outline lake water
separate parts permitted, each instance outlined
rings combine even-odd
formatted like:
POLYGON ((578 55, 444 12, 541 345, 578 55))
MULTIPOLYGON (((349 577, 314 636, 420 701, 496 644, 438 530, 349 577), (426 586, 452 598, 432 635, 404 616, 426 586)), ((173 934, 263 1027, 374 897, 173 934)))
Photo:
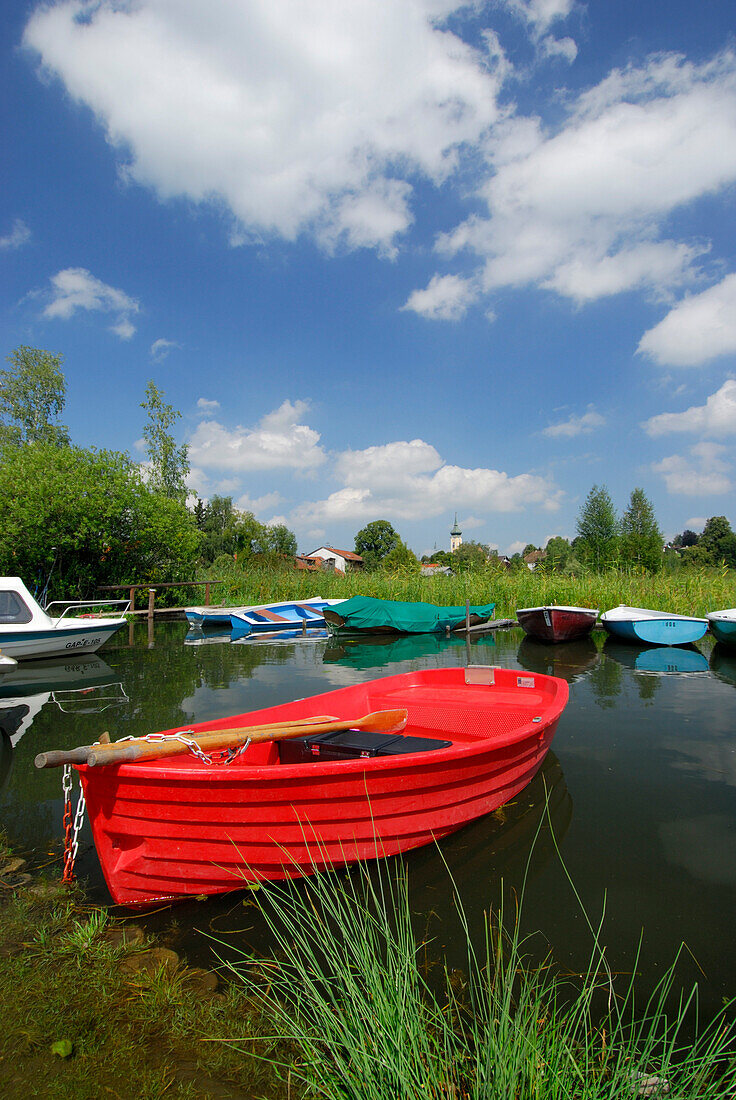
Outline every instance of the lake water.
MULTIPOLYGON (((605 906, 604 942, 612 969, 629 973, 642 935, 643 947, 637 967, 643 988, 651 988, 685 942, 679 974, 684 985, 699 981, 705 1007, 712 1011, 736 990, 736 656, 705 639, 698 649, 637 649, 597 635, 585 641, 547 648, 530 642, 519 629, 502 630, 472 642, 426 636, 401 638, 392 642, 341 644, 324 637, 268 642, 205 635, 205 644, 187 644, 186 623, 160 623, 151 631, 141 623, 119 633, 96 657, 30 663, 0 681, 0 818, 14 846, 42 860, 62 833, 61 771, 34 769, 37 752, 89 743, 107 729, 114 739, 235 714, 384 675, 426 667, 490 664, 559 675, 570 683, 570 698, 543 770, 516 802, 431 847, 407 855, 413 908, 452 967, 464 967, 463 939, 452 902, 449 873, 458 887, 474 937, 482 935, 487 908, 496 902, 500 882, 524 892, 524 926, 542 931, 534 949, 575 972, 586 966, 591 936, 552 839, 594 924, 605 906)), ((264 950, 269 945, 255 896, 237 894, 202 902, 189 901, 145 917, 144 922, 194 962, 206 962, 211 949, 198 930, 210 931, 233 944, 264 950)), ((94 901, 105 902, 108 896, 86 825, 76 866, 94 901)))

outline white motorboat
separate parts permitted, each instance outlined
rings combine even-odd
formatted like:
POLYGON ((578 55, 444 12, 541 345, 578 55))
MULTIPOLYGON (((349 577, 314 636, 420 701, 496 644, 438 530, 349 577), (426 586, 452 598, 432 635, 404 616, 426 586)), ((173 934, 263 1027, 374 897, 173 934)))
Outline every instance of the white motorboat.
POLYGON ((130 607, 128 600, 55 601, 43 609, 19 577, 2 577, 0 581, 0 652, 9 658, 16 659, 42 658, 65 655, 70 656, 95 652, 126 622, 124 617, 98 616, 93 609, 82 615, 69 614, 82 608, 109 607, 113 604, 124 604, 123 613, 130 607), (59 615, 51 614, 51 609, 59 607, 59 615))

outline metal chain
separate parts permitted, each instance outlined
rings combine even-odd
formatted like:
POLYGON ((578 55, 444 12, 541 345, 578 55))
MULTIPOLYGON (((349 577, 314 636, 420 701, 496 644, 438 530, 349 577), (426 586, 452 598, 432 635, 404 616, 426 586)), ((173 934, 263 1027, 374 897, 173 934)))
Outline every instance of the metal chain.
MULTIPOLYGON (((151 743, 159 743, 173 741, 177 741, 187 747, 191 753, 207 765, 229 765, 240 756, 247 749, 251 742, 249 737, 238 749, 229 748, 208 754, 201 750, 196 741, 186 736, 187 732, 195 736, 193 729, 170 734, 163 734, 157 733, 146 735, 142 740, 151 743)), ((122 740, 130 740, 134 738, 123 738, 122 740)))
POLYGON ((64 814, 63 818, 64 832, 64 849, 62 882, 67 883, 74 881, 74 866, 79 846, 79 838, 84 820, 86 805, 85 798, 80 779, 79 793, 75 815, 72 818, 72 794, 73 790, 72 769, 70 765, 65 765, 62 774, 62 783, 64 798, 64 814))

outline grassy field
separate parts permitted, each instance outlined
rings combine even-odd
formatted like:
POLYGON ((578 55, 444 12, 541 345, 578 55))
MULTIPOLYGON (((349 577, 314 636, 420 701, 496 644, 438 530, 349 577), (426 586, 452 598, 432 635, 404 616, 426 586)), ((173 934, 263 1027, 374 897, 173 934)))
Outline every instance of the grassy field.
POLYGON ((614 569, 605 572, 577 575, 496 569, 481 570, 449 577, 423 578, 416 574, 391 574, 381 571, 352 573, 345 575, 325 573, 299 573, 295 571, 232 566, 216 572, 225 582, 214 589, 213 603, 229 605, 262 603, 319 596, 326 598, 343 598, 358 594, 384 599, 427 602, 445 605, 483 604, 494 601, 496 618, 513 618, 516 608, 551 604, 596 607, 603 611, 622 604, 700 616, 710 611, 736 606, 736 571, 711 569, 664 572, 654 574, 614 569))

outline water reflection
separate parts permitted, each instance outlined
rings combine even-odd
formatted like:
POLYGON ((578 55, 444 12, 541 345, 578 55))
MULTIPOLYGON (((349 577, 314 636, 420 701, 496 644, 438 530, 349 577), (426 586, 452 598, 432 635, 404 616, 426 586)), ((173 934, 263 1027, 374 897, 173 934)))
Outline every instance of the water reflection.
POLYGON ((467 640, 459 635, 423 634, 409 634, 405 635, 377 634, 354 638, 348 636, 337 638, 331 635, 322 657, 325 663, 335 663, 357 669, 375 668, 398 662, 412 662, 426 657, 437 656, 451 650, 456 654, 459 663, 464 663, 464 657, 476 647, 481 651, 495 647, 494 634, 489 633, 467 640))
POLYGON ((16 669, 4 676, 0 682, 0 728, 14 746, 31 726, 43 707, 49 704, 63 714, 83 713, 99 713, 128 702, 128 697, 118 676, 107 663, 95 655, 89 654, 74 659, 59 658, 20 663, 16 669))
POLYGON ((519 663, 523 668, 537 673, 557 676, 572 683, 593 669, 600 662, 600 655, 593 638, 587 637, 551 646, 530 637, 524 637, 519 646, 517 657, 519 663))
POLYGON ((328 637, 327 627, 299 628, 266 632, 252 631, 247 627, 243 629, 233 628, 209 628, 205 630, 190 628, 184 640, 186 646, 198 646, 228 643, 250 645, 315 641, 324 640, 328 637))
POLYGON ((604 654, 620 664, 639 672, 661 675, 675 673, 707 673, 709 667, 707 658, 694 646, 669 647, 665 646, 639 646, 613 640, 608 637, 603 648, 604 654))
POLYGON ((713 648, 710 659, 710 669, 718 679, 726 683, 736 686, 736 651, 732 648, 724 646, 718 642, 713 648))

